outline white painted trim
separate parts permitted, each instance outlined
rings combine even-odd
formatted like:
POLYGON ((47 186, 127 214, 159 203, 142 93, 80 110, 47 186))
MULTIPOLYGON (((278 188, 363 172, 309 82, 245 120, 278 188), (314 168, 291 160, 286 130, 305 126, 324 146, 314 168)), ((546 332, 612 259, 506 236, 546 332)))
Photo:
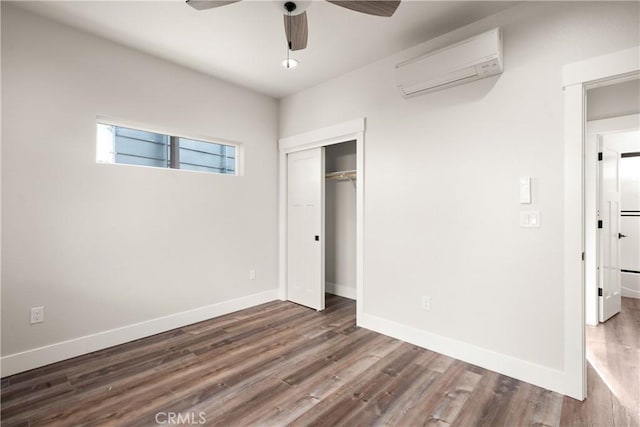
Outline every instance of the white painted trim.
POLYGON ((637 130, 640 126, 640 114, 633 114, 629 115, 597 120, 587 122, 587 129, 589 133, 595 133, 604 135, 637 130))
POLYGON ((287 301, 287 210, 287 180, 288 178, 287 153, 280 149, 278 165, 279 170, 278 197, 279 204, 278 215, 278 228, 279 232, 278 251, 278 298, 283 301, 287 301))
POLYGON ((165 125, 156 125, 103 115, 96 115, 96 123, 98 123, 128 128, 178 137, 197 140, 206 142, 236 146, 241 146, 244 145, 240 142, 212 136, 195 133, 179 128, 173 127, 169 127, 165 125))
POLYGON ((364 280, 364 191, 365 187, 364 170, 364 162, 365 150, 364 141, 365 117, 349 121, 288 137, 279 139, 279 275, 278 297, 282 300, 287 300, 287 280, 286 276, 287 264, 287 155, 293 152, 325 146, 356 140, 356 171, 358 179, 358 184, 356 188, 356 324, 362 313, 364 280))
MULTIPOLYGON (((356 144, 356 168, 358 181, 356 191, 356 325, 363 314, 364 300, 364 246, 365 226, 364 203, 365 177, 365 166, 364 128, 357 133, 356 144)), ((364 125, 364 118, 362 124, 364 125)))
POLYGON ((424 330, 387 320, 364 312, 361 318, 361 326, 383 334, 478 366, 545 388, 565 394, 565 372, 533 363, 463 342, 428 332, 424 330))
POLYGON ((627 288, 623 286, 622 288, 621 295, 624 297, 639 299, 640 299, 640 291, 627 288))
POLYGON ((597 271, 599 260, 596 225, 598 204, 596 195, 598 190, 598 165, 597 156, 599 139, 604 135, 640 129, 640 114, 629 115, 600 120, 588 121, 585 142, 585 222, 585 318, 586 324, 594 326, 598 325, 598 285, 600 281, 597 271))
POLYGON ((365 127, 365 118, 358 118, 353 120, 322 128, 296 135, 279 139, 279 149, 286 151, 295 151, 308 148, 331 145, 330 141, 338 138, 340 142, 344 142, 343 136, 355 134, 364 131, 365 127), (311 144, 313 146, 307 146, 311 144))
POLYGON ((584 263, 582 259, 584 248, 584 175, 585 92, 588 85, 594 82, 617 78, 623 75, 640 71, 640 46, 563 66, 565 142, 564 143, 564 248, 563 256, 564 274, 564 358, 565 380, 564 394, 582 400, 586 397, 585 313, 585 302, 584 263))
POLYGON ((583 190, 583 153, 585 105, 585 87, 581 84, 565 87, 565 133, 564 156, 564 309, 565 315, 564 329, 565 333, 564 348, 564 367, 568 382, 566 394, 579 400, 586 398, 586 366, 584 300, 584 264, 582 254, 584 250, 583 190))
POLYGON ((97 333, 5 356, 1 357, 1 376, 3 377, 67 359, 156 334, 202 321, 272 301, 277 299, 277 289, 267 291, 209 305, 190 310, 97 333))
POLYGON ((640 46, 637 46, 616 52, 565 65, 562 70, 563 78, 563 87, 606 79, 610 77, 624 75, 630 73, 637 73, 640 62, 640 46))
POLYGON ((343 285, 337 284, 330 282, 325 282, 325 291, 331 294, 355 300, 357 299, 357 295, 356 288, 352 286, 343 285))

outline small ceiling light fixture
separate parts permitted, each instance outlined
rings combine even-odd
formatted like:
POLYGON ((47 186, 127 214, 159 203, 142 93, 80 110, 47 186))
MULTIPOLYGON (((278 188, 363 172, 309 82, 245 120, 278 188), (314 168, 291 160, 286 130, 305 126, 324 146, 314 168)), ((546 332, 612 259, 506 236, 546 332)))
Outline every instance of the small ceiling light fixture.
POLYGON ((281 63, 282 63, 282 66, 286 68, 294 68, 298 66, 299 65, 299 61, 293 58, 292 58, 286 57, 288 58, 283 59, 281 63))
POLYGON ((292 48, 292 40, 291 36, 292 28, 291 21, 292 13, 297 7, 294 2, 289 1, 284 4, 284 6, 288 14, 285 19, 289 20, 288 21, 288 25, 286 25, 287 47, 287 57, 282 60, 282 66, 288 69, 294 68, 299 65, 299 61, 290 57, 290 53, 292 48))

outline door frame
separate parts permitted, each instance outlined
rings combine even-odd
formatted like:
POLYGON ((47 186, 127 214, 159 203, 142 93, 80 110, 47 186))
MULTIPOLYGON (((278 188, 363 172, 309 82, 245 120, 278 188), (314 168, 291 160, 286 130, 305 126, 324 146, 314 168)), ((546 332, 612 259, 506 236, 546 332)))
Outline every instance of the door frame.
POLYGON ((618 133, 636 130, 640 130, 640 113, 596 120, 586 122, 585 155, 585 179, 584 183, 585 189, 585 209, 584 213, 585 223, 585 320, 587 325, 597 326, 599 313, 598 300, 598 284, 600 280, 598 269, 601 263, 599 249, 599 241, 597 225, 597 211, 599 207, 599 190, 600 182, 597 157, 598 147, 603 136, 618 133))
POLYGON ((564 348, 565 394, 579 400, 584 400, 587 396, 585 326, 585 203, 584 170, 585 166, 586 90, 599 85, 611 84, 640 72, 640 45, 627 49, 578 62, 565 65, 562 71, 562 83, 564 90, 564 215, 564 249, 563 254, 564 276, 564 348))
POLYGON ((313 148, 322 147, 355 140, 356 144, 356 172, 357 176, 356 199, 356 319, 357 325, 362 317, 364 286, 364 256, 363 252, 364 244, 364 143, 365 117, 356 119, 284 138, 279 139, 278 145, 279 151, 279 261, 278 274, 279 280, 278 297, 282 300, 287 300, 287 181, 287 154, 313 148))

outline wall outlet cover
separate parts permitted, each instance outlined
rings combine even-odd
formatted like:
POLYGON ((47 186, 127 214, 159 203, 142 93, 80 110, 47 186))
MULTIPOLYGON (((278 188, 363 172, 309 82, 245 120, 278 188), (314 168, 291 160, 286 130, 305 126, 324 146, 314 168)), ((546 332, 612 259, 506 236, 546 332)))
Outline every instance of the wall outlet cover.
POLYGON ((45 307, 42 306, 38 307, 32 307, 31 310, 30 322, 31 324, 40 323, 44 321, 44 308, 45 307))

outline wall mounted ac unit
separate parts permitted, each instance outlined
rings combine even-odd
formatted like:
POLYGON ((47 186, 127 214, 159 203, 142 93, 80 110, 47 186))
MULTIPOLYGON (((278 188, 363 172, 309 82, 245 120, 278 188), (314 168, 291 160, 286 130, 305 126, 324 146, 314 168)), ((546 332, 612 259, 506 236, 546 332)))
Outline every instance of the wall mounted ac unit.
POLYGON ((396 65, 396 79, 397 85, 405 98, 454 86, 502 73, 503 69, 502 48, 502 37, 500 29, 498 28, 408 61, 396 65))

